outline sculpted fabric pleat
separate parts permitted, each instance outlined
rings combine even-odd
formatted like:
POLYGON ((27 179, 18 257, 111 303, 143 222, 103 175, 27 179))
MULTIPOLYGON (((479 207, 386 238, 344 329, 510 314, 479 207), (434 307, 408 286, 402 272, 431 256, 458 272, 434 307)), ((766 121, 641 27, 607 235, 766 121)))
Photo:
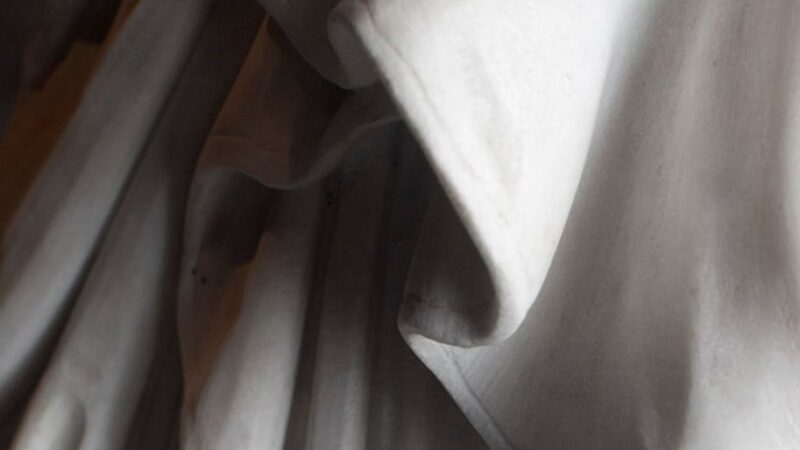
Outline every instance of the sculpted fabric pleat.
POLYGON ((162 447, 170 442, 176 420, 175 409, 179 402, 179 381, 172 302, 175 294, 184 207, 194 162, 208 130, 240 65, 258 22, 258 9, 249 3, 237 0, 222 7, 216 6, 198 39, 197 46, 167 103, 124 196, 114 214, 94 262, 80 291, 56 350, 19 429, 14 448, 87 449, 162 447), (143 394, 156 378, 167 378, 168 390, 159 393, 157 402, 142 405, 143 394), (149 416, 140 427, 133 426, 137 413, 149 416), (226 25, 232 20, 241 25, 234 30, 226 25), (157 357, 158 352, 167 352, 167 357, 157 357))
POLYGON ((148 139, 170 92, 184 67, 208 14, 210 2, 142 1, 119 33, 87 90, 82 104, 4 235, 0 256, 0 392, 0 414, 5 415, 34 380, 57 331, 59 321, 67 311, 107 222, 148 139))
POLYGON ((426 153, 467 233, 455 219, 438 210, 430 212, 408 287, 408 299, 400 325, 414 351, 435 372, 493 448, 676 447, 793 448, 799 436, 787 417, 795 417, 798 401, 786 384, 796 365, 795 213, 793 166, 778 161, 793 161, 795 97, 797 6, 789 2, 656 1, 646 2, 521 2, 500 7, 491 2, 428 1, 409 9, 403 0, 344 1, 335 8, 329 24, 349 23, 328 30, 354 30, 426 153), (746 384, 751 400, 739 403, 730 396, 746 384), (728 425, 715 417, 726 410, 728 425), (784 342, 779 351, 766 341, 784 342))
MULTIPOLYGON (((798 256, 800 252, 800 83, 800 4, 792 0, 505 0, 294 0, 282 1, 140 0, 114 37, 74 117, 4 233, 0 255, 0 438, 13 439, 13 448, 362 449, 794 449, 800 447, 798 256)), ((0 32, 26 38, 0 47, 0 124, 6 120, 21 77, 45 74, 84 17, 109 17, 117 2, 67 1, 49 38, 35 44, 30 21, 0 32), (24 52, 32 52, 29 69, 20 70, 24 52)), ((13 1, 0 14, 2 25, 30 8, 13 1)))

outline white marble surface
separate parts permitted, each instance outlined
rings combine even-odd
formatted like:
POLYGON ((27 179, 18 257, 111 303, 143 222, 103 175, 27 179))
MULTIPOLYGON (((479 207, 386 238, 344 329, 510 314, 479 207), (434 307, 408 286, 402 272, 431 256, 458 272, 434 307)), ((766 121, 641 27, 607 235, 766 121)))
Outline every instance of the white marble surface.
POLYGON ((219 2, 142 0, 111 47, 71 124, 7 231, 0 247, 0 424, 25 404, 26 416, 15 428, 14 448, 371 449, 511 448, 528 449, 792 449, 800 447, 798 256, 800 248, 799 60, 800 4, 792 0, 506 0, 371 0, 260 2, 273 18, 251 40, 261 13, 255 5, 221 8, 219 2), (176 368, 179 356, 183 380, 181 405, 174 404, 176 368), (224 85, 249 48, 249 53, 230 90, 224 85), (137 430, 151 430, 142 442, 130 437, 137 430), (219 34, 221 46, 205 41, 219 34), (160 389, 144 389, 155 378, 160 389))

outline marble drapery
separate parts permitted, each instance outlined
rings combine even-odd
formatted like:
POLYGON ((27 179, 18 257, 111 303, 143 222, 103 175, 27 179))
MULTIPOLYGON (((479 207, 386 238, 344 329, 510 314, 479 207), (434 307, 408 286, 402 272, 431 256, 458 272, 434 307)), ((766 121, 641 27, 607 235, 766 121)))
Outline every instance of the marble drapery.
MULTIPOLYGON (((4 229, 0 258, 0 432, 13 449, 229 448, 455 448, 796 448, 800 443, 800 400, 794 379, 800 365, 797 282, 800 163, 797 140, 800 6, 792 0, 495 1, 401 0, 283 1, 143 0, 123 4, 116 28, 71 120, 4 229)), ((77 18, 91 10, 74 1, 44 53, 29 52, 27 45, 5 46, 0 77, 19 79, 20 54, 48 54, 31 74, 44 71, 76 31, 77 18)), ((2 86, 6 110, 25 83, 2 86)), ((19 12, 10 7, 0 14, 4 22, 19 12)))

